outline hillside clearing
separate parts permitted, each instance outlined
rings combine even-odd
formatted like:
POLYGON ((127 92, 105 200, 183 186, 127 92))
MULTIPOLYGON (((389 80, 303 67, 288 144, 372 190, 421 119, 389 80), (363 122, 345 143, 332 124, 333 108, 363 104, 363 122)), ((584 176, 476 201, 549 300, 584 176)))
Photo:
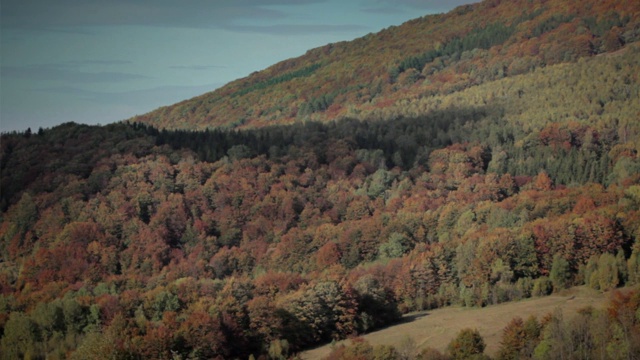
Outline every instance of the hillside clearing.
MULTIPOLYGON (((541 317, 560 308, 566 317, 572 316, 580 309, 591 306, 595 308, 600 308, 604 306, 607 299, 606 295, 585 287, 577 287, 546 297, 529 299, 481 308, 450 307, 406 315, 405 322, 362 336, 373 345, 388 345, 399 346, 407 337, 411 337, 419 349, 431 347, 444 352, 447 345, 461 329, 466 328, 478 329, 487 344, 485 352, 490 355, 494 355, 499 348, 503 329, 512 318, 519 316, 526 320, 531 315, 541 317)), ((302 359, 309 360, 321 359, 327 356, 331 350, 331 345, 329 344, 301 353, 302 359)))

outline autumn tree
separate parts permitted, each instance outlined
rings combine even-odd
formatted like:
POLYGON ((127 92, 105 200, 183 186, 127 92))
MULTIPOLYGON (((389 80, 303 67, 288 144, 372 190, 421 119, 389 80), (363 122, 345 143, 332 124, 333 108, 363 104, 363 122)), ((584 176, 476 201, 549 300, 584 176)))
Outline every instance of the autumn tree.
POLYGON ((553 261, 549 277, 553 285, 554 291, 558 291, 567 287, 569 283, 571 276, 569 264, 560 254, 556 254, 553 258, 553 261))
POLYGON ((447 351, 452 359, 469 359, 474 358, 481 359, 485 357, 483 353, 486 346, 483 339, 477 330, 467 329, 463 329, 458 334, 447 346, 447 351))

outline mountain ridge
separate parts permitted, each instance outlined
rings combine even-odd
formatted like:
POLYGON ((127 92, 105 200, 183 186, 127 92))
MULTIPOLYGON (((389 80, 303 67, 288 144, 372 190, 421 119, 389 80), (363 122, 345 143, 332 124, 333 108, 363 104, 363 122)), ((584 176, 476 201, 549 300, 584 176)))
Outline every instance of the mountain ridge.
MULTIPOLYGON (((629 358, 640 352, 640 278, 640 47, 636 3, 589 1, 591 16, 573 0, 519 1, 530 9, 524 16, 499 1, 488 1, 443 15, 423 18, 356 41, 324 47, 208 94, 130 121, 98 126, 67 123, 52 128, 0 135, 0 359, 170 359, 283 359, 317 345, 364 334, 399 321, 401 314, 449 306, 479 307, 546 295, 577 285, 614 293, 606 309, 581 309, 576 322, 566 322, 557 312, 539 319, 513 319, 506 327, 496 358, 629 358), (431 49, 415 39, 415 24, 434 30, 431 49), (376 61, 357 61, 370 52, 376 61), (464 17, 478 22, 450 22, 464 17), (519 23, 499 22, 500 17, 519 23)), ((355 341, 353 347, 335 347, 334 359, 363 351, 361 358, 465 358, 452 349, 402 356, 396 350, 355 341)), ((481 343, 483 334, 462 331, 481 343)))
POLYGON ((637 3, 620 1, 593 1, 584 2, 561 0, 539 1, 522 0, 517 2, 489 1, 461 6, 446 14, 427 15, 354 40, 330 44, 307 51, 305 55, 283 61, 203 95, 129 119, 166 129, 247 128, 312 120, 325 121, 351 117, 358 111, 375 107, 385 107, 407 97, 425 97, 453 92, 508 76, 529 72, 537 68, 563 62, 574 62, 581 58, 615 50, 640 39, 640 7, 637 3))

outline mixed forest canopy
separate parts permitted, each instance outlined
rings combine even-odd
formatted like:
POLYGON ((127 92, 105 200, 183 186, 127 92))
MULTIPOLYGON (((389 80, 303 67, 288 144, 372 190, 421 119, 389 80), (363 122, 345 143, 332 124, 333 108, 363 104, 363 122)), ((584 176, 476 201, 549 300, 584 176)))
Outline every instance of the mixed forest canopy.
POLYGON ((446 95, 482 84, 529 73, 555 64, 574 63, 580 59, 614 52, 640 39, 640 4, 636 1, 562 0, 528 0, 506 1, 492 0, 458 7, 449 13, 422 17, 349 42, 341 42, 310 50, 303 56, 284 61, 264 70, 230 83, 210 93, 136 117, 132 120, 167 129, 251 128, 313 120, 323 122, 356 117, 363 113, 384 109, 410 99, 427 99, 434 95, 446 95))
MULTIPOLYGON (((35 132, 3 134, 0 143, 0 353, 3 358, 152 359, 177 358, 281 358, 318 344, 371 331, 397 321, 403 313, 451 305, 482 306, 547 294, 578 284, 604 291, 640 284, 640 136, 639 5, 633 2, 524 1, 505 4, 495 0, 461 7, 446 15, 429 16, 347 43, 327 46, 233 83, 212 93, 118 124, 91 126, 69 123, 35 132)), ((611 330, 585 351, 611 358, 626 358, 636 352, 640 333, 637 293, 614 303, 606 324, 611 330)), ((539 325, 538 342, 523 358, 555 354, 562 341, 544 334, 556 318, 539 325)), ((584 313, 585 322, 600 320, 594 313, 584 313)))

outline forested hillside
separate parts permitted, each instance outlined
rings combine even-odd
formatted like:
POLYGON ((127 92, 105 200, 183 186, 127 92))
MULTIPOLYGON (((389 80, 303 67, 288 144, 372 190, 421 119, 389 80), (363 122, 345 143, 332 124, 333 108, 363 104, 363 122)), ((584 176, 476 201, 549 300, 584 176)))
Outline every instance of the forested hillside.
POLYGON ((146 123, 158 128, 177 129, 200 129, 220 127, 260 127, 277 124, 289 124, 308 120, 323 121, 357 117, 361 113, 383 109, 408 99, 427 99, 433 95, 445 95, 501 79, 529 73, 554 64, 569 63, 617 50, 640 39, 640 3, 636 1, 566 0, 523 0, 509 1, 492 0, 459 7, 447 14, 429 15, 352 41, 333 44, 311 50, 301 57, 287 60, 238 80, 210 93, 136 117, 133 121, 146 123))
MULTIPOLYGON (((482 306, 547 294, 580 283, 602 291, 640 284, 640 120, 640 56, 637 2, 581 2, 550 0, 501 3, 495 0, 460 8, 447 15, 429 16, 348 44, 333 45, 235 82, 216 92, 122 123, 96 127, 68 123, 49 129, 2 135, 0 165, 0 353, 3 358, 145 359, 284 358, 313 345, 368 332, 398 320, 402 313, 451 305, 482 306), (299 108, 307 80, 322 89, 348 89, 323 110, 307 108, 304 118, 290 110, 299 108), (588 54, 576 56, 563 47, 584 40, 592 46, 588 54), (370 69, 346 51, 356 45, 361 59, 371 56, 370 69), (413 26, 434 34, 414 44, 413 26), (271 113, 265 101, 286 101, 286 108, 271 113), (508 59, 513 62, 499 66, 507 73, 492 73, 489 65, 508 59), (523 71, 511 71, 523 58, 533 62, 523 71), (227 128, 249 112, 241 130, 227 128), (367 87, 352 91, 351 82, 366 81, 367 87), (283 89, 300 89, 289 101, 283 89), (537 45, 535 56, 518 53, 537 45), (604 40, 617 33, 617 47, 604 40), (376 58, 388 52, 389 63, 376 58)), ((638 349, 640 329, 637 295, 630 294, 614 306, 599 344, 580 347, 584 354, 611 348, 617 351, 598 353, 598 358, 630 358, 638 349)), ((549 359, 563 342, 539 341, 535 349, 549 359)))

